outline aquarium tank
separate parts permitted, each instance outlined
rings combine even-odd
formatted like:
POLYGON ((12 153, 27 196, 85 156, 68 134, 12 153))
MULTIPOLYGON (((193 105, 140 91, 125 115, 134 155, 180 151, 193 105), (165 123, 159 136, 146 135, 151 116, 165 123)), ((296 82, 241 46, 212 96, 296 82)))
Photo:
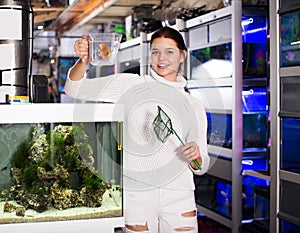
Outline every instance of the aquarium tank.
POLYGON ((243 62, 243 77, 255 77, 266 76, 266 53, 267 31, 267 17, 262 14, 242 14, 242 24, 241 22, 242 29, 242 34, 243 58, 242 56, 243 62))
POLYGON ((281 225, 280 229, 281 227, 281 232, 284 233, 296 233, 300 232, 300 224, 298 225, 295 224, 284 220, 282 220, 280 224, 281 225))
MULTIPOLYGON (((205 207, 231 220, 232 195, 232 187, 231 182, 206 174, 207 175, 194 177, 196 188, 195 193, 196 203, 205 207)), ((269 182, 265 180, 253 177, 248 176, 244 176, 242 182, 242 219, 245 220, 253 219, 258 213, 257 212, 255 200, 255 187, 265 187, 269 185, 269 182)), ((268 205, 261 206, 260 211, 264 212, 264 213, 268 211, 268 205)))
POLYGON ((226 42, 228 43, 224 43, 217 45, 213 45, 198 49, 194 49, 190 51, 190 79, 204 79, 217 78, 232 77, 233 69, 231 59, 232 61, 232 47, 231 42, 226 42), (218 66, 218 69, 214 68, 218 66))
POLYGON ((122 217, 122 168, 122 147, 120 143, 120 135, 121 122, 83 122, 73 123, 67 122, 49 123, 18 123, 0 124, 0 220, 0 224, 26 222, 56 221, 101 218, 122 217))
MULTIPOLYGON (((265 77, 267 74, 266 56, 267 42, 267 18, 264 14, 246 15, 246 14, 242 16, 242 49, 243 53, 242 57, 243 67, 243 74, 244 78, 249 77, 265 77)), ((189 73, 191 79, 211 79, 232 77, 233 70, 232 61, 232 45, 231 41, 225 41, 222 43, 208 45, 204 47, 194 48, 189 51, 189 65, 190 63, 189 73)))
POLYGON ((300 173, 300 158, 297 152, 300 148, 300 119, 296 118, 282 118, 281 121, 281 129, 282 127, 281 134, 281 161, 280 165, 282 170, 285 170, 291 172, 300 173))
MULTIPOLYGON (((267 92, 266 88, 254 87, 250 88, 244 88, 242 93, 243 127, 243 148, 252 148, 255 152, 255 149, 259 150, 267 147, 267 92)), ((211 145, 232 149, 232 115, 229 113, 217 113, 207 112, 208 128, 207 135, 208 143, 211 145)))
POLYGON ((283 67, 299 66, 300 64, 300 11, 295 11, 286 13, 280 15, 280 66, 283 67))

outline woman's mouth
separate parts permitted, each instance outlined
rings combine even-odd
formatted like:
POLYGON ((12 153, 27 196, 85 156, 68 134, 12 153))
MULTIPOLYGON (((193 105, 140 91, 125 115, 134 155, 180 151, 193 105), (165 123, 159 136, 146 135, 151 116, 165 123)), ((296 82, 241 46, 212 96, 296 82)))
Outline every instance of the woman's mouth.
POLYGON ((158 63, 157 67, 162 69, 165 68, 166 68, 170 65, 163 63, 159 64, 158 63))

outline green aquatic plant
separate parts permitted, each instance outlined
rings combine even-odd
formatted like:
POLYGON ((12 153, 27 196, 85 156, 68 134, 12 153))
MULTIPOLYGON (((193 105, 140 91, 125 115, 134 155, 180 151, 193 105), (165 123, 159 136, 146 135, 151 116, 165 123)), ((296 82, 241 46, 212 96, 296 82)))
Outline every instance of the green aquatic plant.
POLYGON ((24 169, 22 177, 22 180, 24 184, 26 189, 31 189, 33 185, 37 184, 37 183, 39 179, 37 173, 38 165, 36 164, 30 164, 24 169))
POLYGON ((94 173, 91 172, 91 173, 84 177, 82 183, 82 187, 85 187, 89 189, 96 190, 106 188, 106 185, 100 177, 94 173))
POLYGON ((16 196, 15 200, 26 208, 32 208, 39 212, 43 212, 51 206, 60 209, 64 209, 76 206, 86 206, 91 207, 100 206, 102 201, 102 195, 108 187, 102 178, 96 172, 94 165, 93 149, 89 143, 89 139, 85 131, 83 124, 73 126, 60 124, 51 129, 45 125, 41 124, 36 124, 31 131, 31 137, 25 142, 20 145, 14 156, 12 165, 13 177, 16 184, 23 189, 16 189, 16 196))
POLYGON ((28 158, 29 156, 30 142, 28 141, 23 141, 18 147, 16 151, 13 155, 11 163, 12 163, 12 167, 21 168, 23 168, 27 166, 30 162, 28 158))

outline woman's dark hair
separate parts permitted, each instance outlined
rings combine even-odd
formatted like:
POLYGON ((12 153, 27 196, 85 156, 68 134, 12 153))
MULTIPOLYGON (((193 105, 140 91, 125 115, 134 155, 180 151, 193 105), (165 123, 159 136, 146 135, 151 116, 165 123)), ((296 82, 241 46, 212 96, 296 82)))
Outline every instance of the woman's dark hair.
POLYGON ((151 35, 150 46, 151 46, 154 40, 155 39, 165 37, 163 38, 168 38, 174 40, 177 45, 178 49, 181 51, 185 50, 186 52, 187 50, 187 49, 183 38, 180 32, 170 27, 164 27, 160 29, 153 33, 152 37, 151 35))

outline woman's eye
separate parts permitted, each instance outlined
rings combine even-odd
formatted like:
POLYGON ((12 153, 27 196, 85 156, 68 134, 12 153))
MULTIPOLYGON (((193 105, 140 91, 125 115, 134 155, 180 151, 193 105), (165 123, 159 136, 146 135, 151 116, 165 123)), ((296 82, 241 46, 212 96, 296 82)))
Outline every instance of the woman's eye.
POLYGON ((152 53, 151 51, 152 55, 158 55, 160 53, 157 51, 152 51, 152 53))
POLYGON ((169 50, 168 49, 167 54, 173 54, 175 52, 171 50, 169 50))

